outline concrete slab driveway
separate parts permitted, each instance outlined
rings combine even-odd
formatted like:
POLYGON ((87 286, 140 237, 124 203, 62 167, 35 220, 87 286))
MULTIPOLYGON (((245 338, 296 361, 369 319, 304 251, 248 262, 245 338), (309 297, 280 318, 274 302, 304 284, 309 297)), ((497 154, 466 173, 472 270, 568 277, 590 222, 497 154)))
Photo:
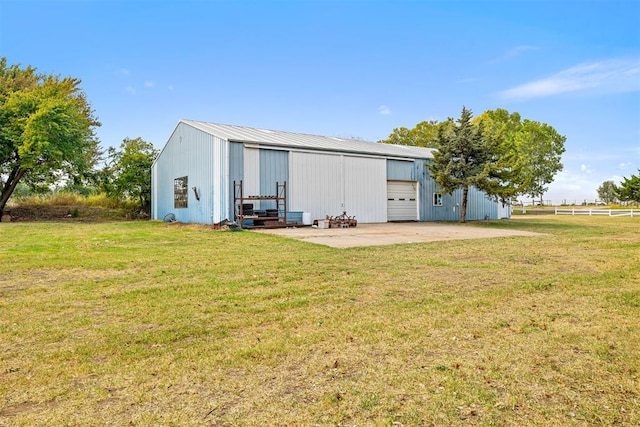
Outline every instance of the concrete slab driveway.
POLYGON ((406 223, 359 224, 356 228, 339 228, 321 229, 309 227, 274 229, 263 229, 255 231, 262 233, 267 233, 339 248, 425 242, 460 239, 469 239, 503 237, 510 236, 540 236, 544 234, 515 230, 496 229, 457 224, 450 224, 427 222, 406 223))

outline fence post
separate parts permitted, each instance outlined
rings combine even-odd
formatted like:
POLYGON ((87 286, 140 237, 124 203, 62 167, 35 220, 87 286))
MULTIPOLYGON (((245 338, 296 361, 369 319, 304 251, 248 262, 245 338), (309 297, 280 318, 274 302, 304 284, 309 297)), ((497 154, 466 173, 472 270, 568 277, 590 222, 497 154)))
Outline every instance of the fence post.
POLYGON ((572 208, 572 215, 575 215, 575 208, 572 208))

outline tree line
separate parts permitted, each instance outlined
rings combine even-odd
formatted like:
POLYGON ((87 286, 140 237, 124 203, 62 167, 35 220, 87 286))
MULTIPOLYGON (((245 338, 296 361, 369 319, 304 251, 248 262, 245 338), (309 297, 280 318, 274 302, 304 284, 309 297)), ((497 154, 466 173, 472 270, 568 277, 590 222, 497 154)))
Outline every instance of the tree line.
POLYGON ((151 178, 151 166, 158 153, 152 144, 140 138, 125 138, 118 148, 111 147, 104 151, 100 147, 94 130, 101 125, 80 86, 81 80, 74 78, 43 74, 31 66, 9 65, 4 57, 0 59, 0 212, 4 209, 9 199, 19 185, 37 192, 63 182, 66 188, 77 191, 91 189, 121 200, 134 200, 142 212, 150 212, 151 178))

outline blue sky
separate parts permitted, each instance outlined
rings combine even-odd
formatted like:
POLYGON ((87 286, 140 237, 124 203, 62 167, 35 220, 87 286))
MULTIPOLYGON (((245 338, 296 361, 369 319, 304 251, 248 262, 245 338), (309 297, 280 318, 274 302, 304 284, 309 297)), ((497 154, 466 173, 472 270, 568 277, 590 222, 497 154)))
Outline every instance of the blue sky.
POLYGON ((636 174, 640 165, 640 0, 472 1, 236 1, 0 0, 0 53, 11 64, 33 65, 40 71, 78 78, 103 126, 96 131, 103 147, 118 146, 124 137, 141 137, 161 149, 180 118, 376 141, 387 137, 395 127, 411 127, 424 120, 458 117, 463 104, 477 115, 488 109, 503 108, 529 119, 549 123, 567 138, 564 166, 544 198, 554 202, 596 200, 596 189, 603 181, 636 174))

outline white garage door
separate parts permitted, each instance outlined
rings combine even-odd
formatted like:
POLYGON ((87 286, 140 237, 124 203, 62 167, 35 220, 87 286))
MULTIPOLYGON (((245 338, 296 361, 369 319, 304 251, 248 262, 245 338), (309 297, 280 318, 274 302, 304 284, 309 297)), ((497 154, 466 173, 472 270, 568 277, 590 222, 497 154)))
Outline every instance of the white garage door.
POLYGON ((417 182, 407 181, 387 181, 387 215, 388 221, 413 221, 418 220, 417 189, 417 182))

